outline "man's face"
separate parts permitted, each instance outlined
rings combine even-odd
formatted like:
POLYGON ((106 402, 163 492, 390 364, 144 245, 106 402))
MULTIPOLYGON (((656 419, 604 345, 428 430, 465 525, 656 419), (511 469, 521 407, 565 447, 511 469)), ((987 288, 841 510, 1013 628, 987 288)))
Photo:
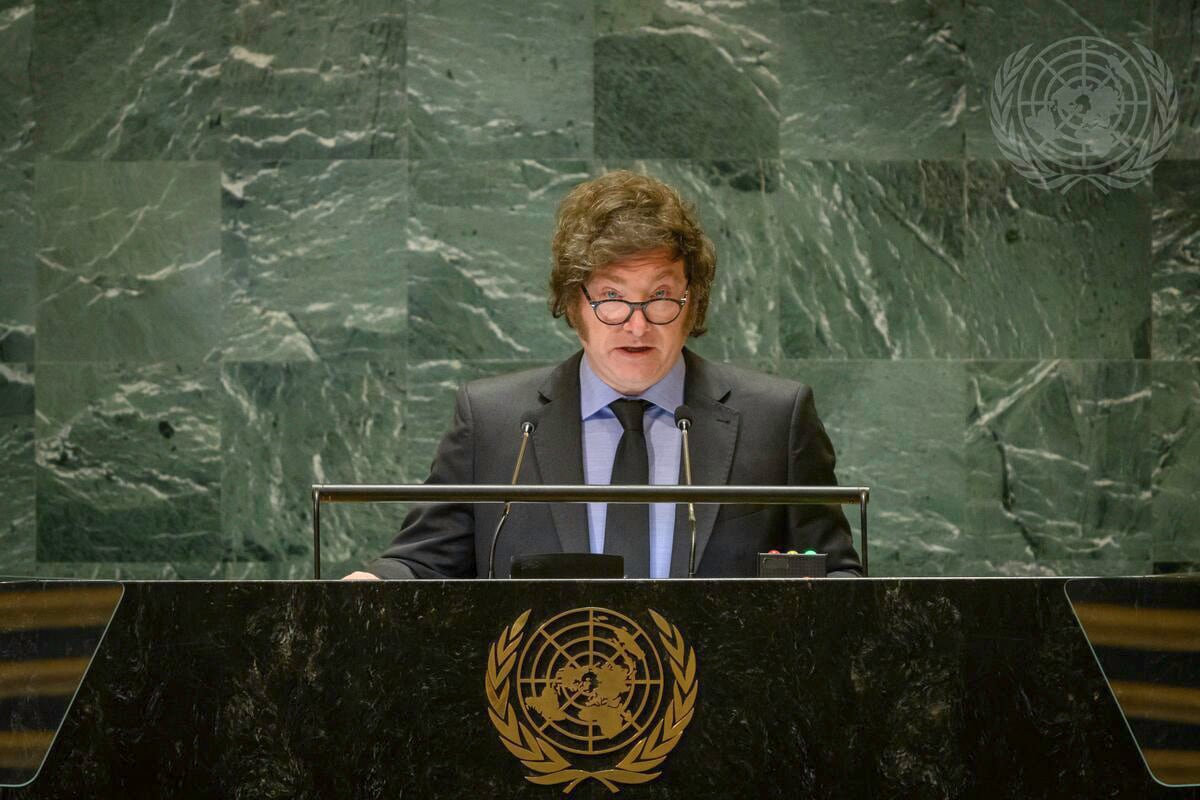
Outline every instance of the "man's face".
MULTIPOLYGON (((636 310, 624 324, 608 325, 600 321, 580 291, 576 311, 576 328, 591 369, 607 384, 624 395, 639 395, 667 374, 679 358, 690 327, 692 316, 689 306, 671 323, 658 326, 647 321, 642 310, 636 310)), ((585 285, 592 300, 618 299, 639 302, 658 297, 681 299, 687 287, 683 260, 673 260, 668 250, 656 250, 628 256, 593 272, 585 285)))

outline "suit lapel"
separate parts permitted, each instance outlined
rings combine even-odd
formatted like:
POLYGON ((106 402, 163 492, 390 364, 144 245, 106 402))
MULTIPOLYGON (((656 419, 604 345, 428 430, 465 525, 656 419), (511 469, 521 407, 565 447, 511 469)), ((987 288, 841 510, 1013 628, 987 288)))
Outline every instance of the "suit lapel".
MULTIPOLYGON (((582 427, 580 414, 579 364, 583 352, 579 352, 557 367, 538 390, 544 404, 539 413, 532 439, 539 483, 546 485, 580 485, 584 483, 582 456, 582 427)), ((551 513, 563 551, 586 553, 590 551, 586 511, 586 505, 578 503, 551 503, 551 513)))
MULTIPOLYGON (((717 486, 728 484, 740 422, 740 413, 722 403, 730 394, 730 386, 709 363, 685 348, 684 353, 686 367, 685 388, 685 403, 692 409, 694 421, 689 437, 694 486, 717 486)), ((685 505, 681 504, 682 511, 677 511, 670 574, 674 577, 686 577, 690 544, 685 505)), ((696 562, 699 567, 720 507, 713 504, 697 504, 695 508, 697 527, 696 562)), ((682 467, 679 484, 683 484, 682 467)))

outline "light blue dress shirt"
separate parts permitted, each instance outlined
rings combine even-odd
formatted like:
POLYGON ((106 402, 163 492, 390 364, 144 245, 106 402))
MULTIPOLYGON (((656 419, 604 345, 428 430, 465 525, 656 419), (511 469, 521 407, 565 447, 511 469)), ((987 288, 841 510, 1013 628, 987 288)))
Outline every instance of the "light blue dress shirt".
MULTIPOLYGON (((580 377, 584 475, 586 484, 610 484, 616 449, 624 429, 608 404, 625 396, 603 382, 592 370, 585 355, 580 362, 580 377)), ((651 484, 678 484, 681 453, 681 436, 674 423, 674 411, 684 400, 685 360, 680 356, 672 369, 658 382, 636 397, 651 403, 644 418, 651 484)), ((675 521, 675 503, 650 503, 650 578, 669 578, 675 521)), ((593 553, 603 553, 607 503, 588 503, 588 515, 590 548, 593 553)))

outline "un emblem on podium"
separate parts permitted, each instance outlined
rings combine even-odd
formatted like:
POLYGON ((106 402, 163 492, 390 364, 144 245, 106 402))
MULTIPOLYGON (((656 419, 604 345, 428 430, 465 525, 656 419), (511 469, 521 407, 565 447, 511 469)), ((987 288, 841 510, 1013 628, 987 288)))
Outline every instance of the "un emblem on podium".
POLYGON ((529 609, 519 616, 490 647, 485 682, 490 718, 506 748, 534 773, 525 777, 533 783, 547 785, 565 784, 564 793, 591 778, 617 793, 620 784, 642 784, 662 774, 656 770, 675 747, 693 716, 698 687, 695 650, 686 645, 678 629, 653 610, 649 612, 656 636, 648 633, 630 617, 605 608, 586 607, 557 614, 526 636, 529 609))

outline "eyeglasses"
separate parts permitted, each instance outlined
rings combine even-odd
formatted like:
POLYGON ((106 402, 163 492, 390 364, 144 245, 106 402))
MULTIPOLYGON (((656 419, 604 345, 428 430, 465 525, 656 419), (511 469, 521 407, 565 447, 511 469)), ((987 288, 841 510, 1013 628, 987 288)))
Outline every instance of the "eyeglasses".
POLYGON ((618 299, 593 300, 585 287, 581 285, 584 295, 599 321, 610 326, 623 325, 631 318, 635 310, 641 309, 646 320, 652 324, 659 325, 669 324, 678 318, 687 302, 689 290, 685 290, 682 299, 664 298, 654 298, 640 302, 634 302, 618 299))

